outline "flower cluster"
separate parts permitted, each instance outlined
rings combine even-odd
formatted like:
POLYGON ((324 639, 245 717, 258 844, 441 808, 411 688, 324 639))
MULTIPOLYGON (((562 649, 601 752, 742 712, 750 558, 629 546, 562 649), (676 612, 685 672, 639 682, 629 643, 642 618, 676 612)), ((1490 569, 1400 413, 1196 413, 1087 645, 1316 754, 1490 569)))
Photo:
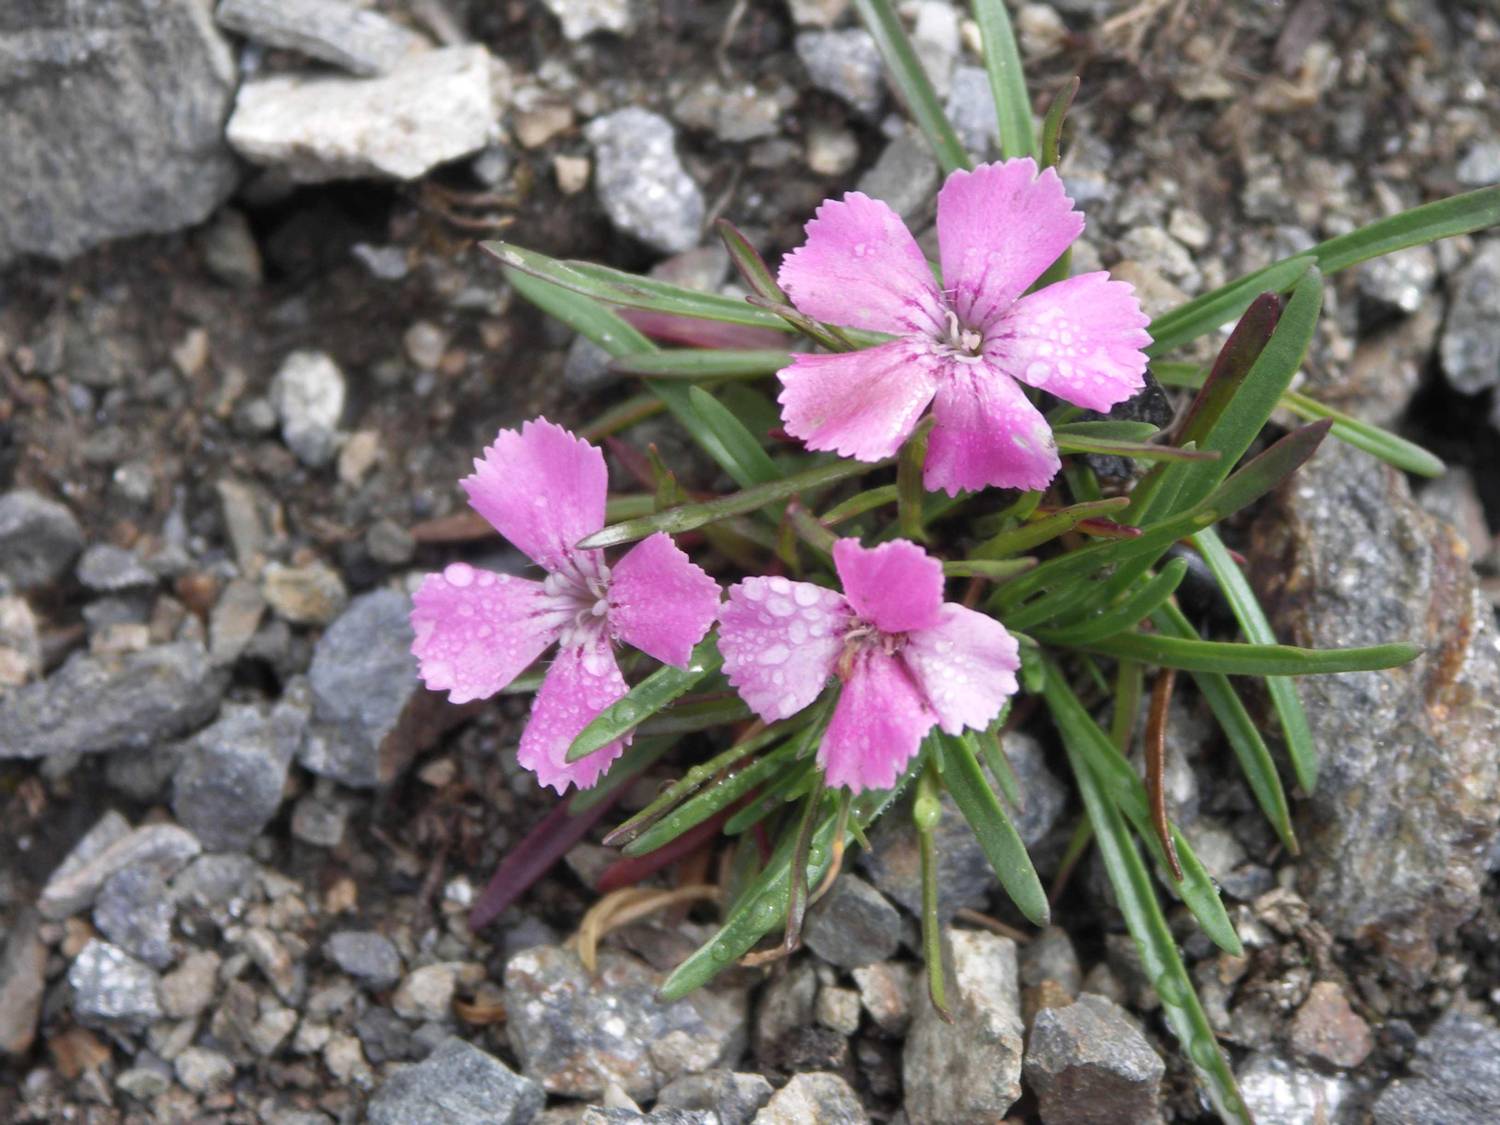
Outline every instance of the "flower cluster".
MULTIPOLYGON (((569 764, 567 749, 589 722, 628 691, 614 654, 620 643, 681 668, 717 621, 726 677, 752 711, 769 723, 812 706, 834 679, 840 691, 817 753, 827 783, 856 790, 891 787, 934 725, 951 734, 988 727, 1016 688, 1017 644, 999 621, 943 599, 943 566, 914 543, 897 539, 869 549, 852 539, 837 540, 831 554, 842 591, 777 575, 749 577, 732 586, 722 604, 720 586, 662 532, 643 540, 614 563, 576 544, 604 526, 607 474, 601 451, 543 418, 499 434, 463 484, 475 509, 546 573, 540 582, 457 564, 425 577, 414 597, 415 652, 426 684, 461 702, 492 696, 557 644, 518 749, 520 762, 557 791, 593 786, 625 746, 620 740, 569 764)), ((895 454, 931 403, 934 415, 923 478, 928 489, 1045 488, 1060 467, 1051 431, 1021 383, 1090 409, 1105 410, 1142 387, 1146 322, 1129 286, 1095 272, 1026 292, 1082 231, 1083 224, 1054 172, 1022 158, 951 175, 937 199, 941 284, 910 233, 890 207, 855 192, 824 204, 780 269, 779 281, 800 312, 827 323, 894 336, 871 348, 838 354, 798 354, 780 374, 784 426, 809 447, 871 462, 895 454)))

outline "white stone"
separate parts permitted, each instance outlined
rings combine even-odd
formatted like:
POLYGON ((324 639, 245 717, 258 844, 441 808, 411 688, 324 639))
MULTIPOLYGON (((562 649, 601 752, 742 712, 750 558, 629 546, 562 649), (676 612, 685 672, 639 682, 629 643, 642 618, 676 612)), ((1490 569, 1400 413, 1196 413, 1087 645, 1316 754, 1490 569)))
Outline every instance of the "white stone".
POLYGON ((403 180, 415 179, 439 164, 468 156, 486 147, 498 129, 497 80, 492 58, 482 46, 458 46, 415 54, 383 77, 363 79, 306 74, 268 77, 243 84, 226 130, 231 145, 251 162, 278 167, 297 182, 315 182, 372 176, 403 180))

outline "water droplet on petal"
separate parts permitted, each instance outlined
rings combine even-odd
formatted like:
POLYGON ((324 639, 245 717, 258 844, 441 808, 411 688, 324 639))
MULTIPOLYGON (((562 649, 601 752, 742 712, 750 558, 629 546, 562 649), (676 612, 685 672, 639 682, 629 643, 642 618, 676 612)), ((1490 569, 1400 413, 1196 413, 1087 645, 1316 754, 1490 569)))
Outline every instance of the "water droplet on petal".
POLYGON ((470 565, 460 562, 456 562, 448 565, 443 572, 444 579, 452 586, 461 588, 468 587, 474 580, 476 572, 470 565))

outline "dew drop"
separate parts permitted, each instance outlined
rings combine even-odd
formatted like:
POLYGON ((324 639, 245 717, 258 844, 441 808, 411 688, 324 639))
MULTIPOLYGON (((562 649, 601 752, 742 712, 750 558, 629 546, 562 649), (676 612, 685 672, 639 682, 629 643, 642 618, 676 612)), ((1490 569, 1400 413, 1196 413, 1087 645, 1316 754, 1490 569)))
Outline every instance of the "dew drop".
POLYGON ((777 575, 767 579, 767 584, 772 592, 779 594, 787 594, 791 589, 791 583, 785 577, 777 575))
POLYGON ((444 579, 452 586, 462 588, 468 587, 474 580, 476 571, 470 565, 460 562, 456 562, 448 565, 443 572, 444 579))
POLYGON ((767 602, 767 607, 774 616, 782 618, 792 616, 796 611, 796 607, 787 599, 783 597, 775 597, 767 602))
POLYGON ((793 589, 793 597, 796 603, 804 608, 813 606, 819 599, 819 593, 818 588, 808 583, 797 583, 793 589))
POLYGON ((790 651, 785 645, 777 644, 761 651, 757 658, 758 662, 765 665, 778 665, 784 663, 790 655, 790 651))
POLYGON ((1037 382, 1042 382, 1049 376, 1051 369, 1048 364, 1040 360, 1032 360, 1026 368, 1026 377, 1030 380, 1037 382))
POLYGON ((1153 983, 1156 990, 1163 1003, 1176 1007, 1183 1007, 1187 1002, 1187 997, 1181 981, 1174 975, 1168 972, 1164 972, 1157 977, 1153 983))
POLYGON ((726 963, 732 959, 733 953, 727 942, 721 941, 715 941, 711 947, 710 951, 710 955, 713 960, 720 963, 726 963))
POLYGON ((1217 1045, 1212 1039, 1205 1037, 1197 1037, 1189 1045, 1188 1052, 1193 1061, 1200 1067, 1204 1069, 1209 1069, 1218 1065, 1221 1059, 1217 1045))

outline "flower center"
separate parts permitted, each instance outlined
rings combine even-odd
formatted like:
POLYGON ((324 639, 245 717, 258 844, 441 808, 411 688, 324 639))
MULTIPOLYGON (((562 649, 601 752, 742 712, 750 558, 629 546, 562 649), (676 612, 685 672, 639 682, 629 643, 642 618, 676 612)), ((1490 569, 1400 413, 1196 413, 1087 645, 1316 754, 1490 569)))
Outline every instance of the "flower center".
POLYGON ((601 560, 577 560, 571 569, 549 573, 543 581, 543 591, 554 599, 558 609, 570 615, 571 619, 562 632, 561 641, 564 646, 581 643, 592 639, 605 628, 608 611, 609 569, 601 560))
POLYGON ((955 310, 949 309, 947 313, 948 323, 946 332, 938 338, 936 351, 940 355, 964 363, 974 364, 982 361, 981 349, 984 341, 982 331, 961 324, 955 310))
POLYGON ((855 661, 867 651, 880 650, 889 656, 898 653, 906 642, 906 634, 893 634, 883 632, 870 623, 860 620, 842 636, 843 648, 836 665, 840 680, 847 681, 852 672, 855 661))

